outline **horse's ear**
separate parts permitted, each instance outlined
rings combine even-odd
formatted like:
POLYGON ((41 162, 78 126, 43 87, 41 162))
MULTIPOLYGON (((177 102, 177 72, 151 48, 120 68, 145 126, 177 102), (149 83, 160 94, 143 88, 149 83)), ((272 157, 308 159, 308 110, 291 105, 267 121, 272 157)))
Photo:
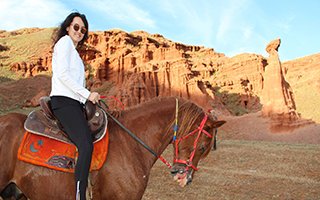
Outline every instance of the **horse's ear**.
POLYGON ((217 120, 219 121, 214 121, 212 124, 212 128, 217 128, 221 126, 225 123, 227 122, 224 120, 217 120))

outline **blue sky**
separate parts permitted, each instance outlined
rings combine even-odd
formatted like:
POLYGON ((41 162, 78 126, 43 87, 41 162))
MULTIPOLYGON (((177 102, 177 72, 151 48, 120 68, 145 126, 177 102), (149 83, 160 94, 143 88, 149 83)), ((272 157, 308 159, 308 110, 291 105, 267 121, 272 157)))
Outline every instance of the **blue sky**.
POLYGON ((272 39, 281 38, 282 42, 279 50, 280 60, 286 61, 320 52, 320 1, 316 0, 211 0, 90 0, 83 1, 69 0, 0 0, 0 30, 13 30, 28 27, 49 27, 58 26, 70 12, 76 10, 86 15, 90 25, 90 30, 107 30, 117 28, 130 32, 137 30, 143 30, 152 34, 157 32, 170 40, 186 44, 203 46, 213 48, 217 51, 231 57, 241 53, 254 53, 269 56, 265 51, 266 46, 272 39))

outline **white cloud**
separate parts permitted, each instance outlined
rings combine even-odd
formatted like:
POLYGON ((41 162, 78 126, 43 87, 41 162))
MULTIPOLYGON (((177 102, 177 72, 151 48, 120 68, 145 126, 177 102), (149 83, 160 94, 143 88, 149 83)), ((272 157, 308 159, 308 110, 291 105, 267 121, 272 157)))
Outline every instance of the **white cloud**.
POLYGON ((116 20, 119 20, 121 23, 129 25, 135 25, 139 24, 141 27, 154 28, 156 25, 154 20, 153 20, 148 12, 136 6, 134 3, 129 0, 121 0, 123 1, 115 0, 110 0, 106 1, 100 0, 95 0, 91 1, 87 1, 81 2, 85 6, 90 8, 90 9, 98 11, 102 16, 105 15, 116 20))
POLYGON ((276 26, 274 27, 280 30, 284 33, 290 33, 292 26, 293 23, 294 25, 294 21, 296 17, 292 15, 291 16, 287 16, 281 19, 279 19, 275 22, 274 26, 276 26))
POLYGON ((207 46, 213 43, 213 39, 212 35, 215 29, 213 24, 217 21, 215 17, 217 9, 217 4, 221 4, 214 1, 200 0, 194 1, 174 0, 176 1, 168 0, 152 0, 152 9, 156 10, 156 15, 160 21, 159 25, 162 27, 161 31, 166 34, 166 36, 178 42, 187 43, 185 44, 203 45, 207 46))
POLYGON ((174 19, 177 19, 179 14, 182 14, 178 12, 177 13, 177 8, 180 8, 176 6, 178 5, 177 4, 181 5, 180 2, 169 0, 162 0, 158 1, 152 0, 152 1, 157 8, 158 9, 162 10, 166 15, 168 15, 174 19))
POLYGON ((60 22, 62 22, 67 15, 70 11, 65 8, 63 4, 58 1, 52 0, 0 0, 0 29, 9 30, 13 30, 28 27, 49 27, 58 26, 60 22))
POLYGON ((217 31, 216 38, 219 42, 219 40, 224 40, 225 37, 227 32, 228 32, 232 29, 238 29, 240 28, 237 26, 241 26, 242 21, 241 20, 241 16, 242 12, 246 9, 249 3, 247 0, 234 0, 236 1, 231 0, 226 2, 224 7, 225 9, 221 11, 220 23, 219 24, 217 31))
POLYGON ((242 32, 244 40, 250 40, 254 34, 253 32, 253 28, 250 26, 246 27, 245 26, 242 30, 242 32))

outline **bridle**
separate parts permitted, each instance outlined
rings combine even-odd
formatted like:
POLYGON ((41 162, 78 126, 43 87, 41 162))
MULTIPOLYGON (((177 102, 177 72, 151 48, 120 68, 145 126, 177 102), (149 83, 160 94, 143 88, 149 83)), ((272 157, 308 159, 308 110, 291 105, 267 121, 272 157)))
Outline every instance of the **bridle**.
MULTIPOLYGON (((196 129, 185 136, 178 139, 176 139, 176 133, 178 128, 176 122, 175 130, 175 134, 173 138, 173 142, 175 143, 175 155, 173 163, 185 164, 186 165, 186 169, 187 171, 190 167, 191 168, 197 172, 198 168, 194 166, 192 162, 196 151, 200 136, 201 137, 202 133, 206 135, 207 137, 212 138, 213 136, 205 130, 204 131, 204 126, 208 118, 208 114, 205 114, 200 124, 196 129), (182 141, 195 134, 197 131, 198 133, 193 145, 193 150, 190 155, 189 159, 187 160, 178 159, 179 151, 179 143, 182 141)), ((161 155, 159 155, 133 133, 128 129, 120 122, 106 110, 104 109, 98 104, 98 108, 99 107, 104 110, 106 114, 122 128, 127 133, 147 150, 152 154, 159 159, 171 169, 172 165, 161 155)), ((107 109, 108 108, 107 104, 102 100, 100 100, 104 105, 107 109)), ((216 142, 216 139, 217 129, 216 129, 214 138, 216 142)), ((176 114, 176 121, 177 123, 177 118, 178 116, 176 114)), ((178 110, 178 105, 177 108, 178 110)))
POLYGON ((192 162, 196 152, 198 143, 201 136, 203 134, 210 138, 213 138, 213 135, 212 135, 205 130, 204 131, 204 126, 208 118, 208 116, 206 113, 200 124, 197 128, 188 134, 174 141, 175 149, 175 155, 173 164, 174 163, 182 164, 186 165, 186 169, 187 171, 190 167, 191 168, 196 171, 198 170, 198 168, 194 166, 192 162), (180 142, 188 138, 197 133, 197 135, 194 141, 193 146, 193 150, 190 154, 189 159, 187 160, 178 159, 179 155, 179 146, 180 142))

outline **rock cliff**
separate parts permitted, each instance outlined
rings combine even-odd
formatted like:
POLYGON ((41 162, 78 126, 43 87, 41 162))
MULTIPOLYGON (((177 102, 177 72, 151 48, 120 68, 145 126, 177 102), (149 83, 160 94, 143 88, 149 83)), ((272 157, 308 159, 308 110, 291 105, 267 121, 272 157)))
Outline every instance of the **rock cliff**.
MULTIPOLYGON (((92 89, 99 89, 103 93, 116 96, 120 100, 128 107, 135 105, 157 96, 181 96, 192 100, 205 108, 214 108, 225 114, 241 115, 247 113, 262 110, 263 115, 270 116, 274 113, 289 113, 290 119, 299 118, 294 99, 294 91, 290 86, 289 82, 296 79, 296 75, 290 71, 296 62, 281 63, 277 50, 280 45, 280 39, 271 42, 266 48, 270 58, 265 58, 261 55, 244 53, 230 58, 221 53, 217 52, 213 49, 200 46, 191 46, 171 41, 158 34, 151 34, 141 31, 129 33, 119 30, 111 30, 107 31, 95 32, 90 33, 89 38, 85 46, 78 51, 85 62, 88 79, 87 85, 92 89), (108 91, 102 89, 107 82, 109 87, 108 91), (289 78, 285 78, 288 72, 289 78)), ((49 51, 35 62, 23 62, 11 64, 11 69, 15 71, 23 71, 26 76, 33 76, 43 71, 51 71, 51 52, 49 51)), ((320 87, 318 82, 318 93, 320 87)))

